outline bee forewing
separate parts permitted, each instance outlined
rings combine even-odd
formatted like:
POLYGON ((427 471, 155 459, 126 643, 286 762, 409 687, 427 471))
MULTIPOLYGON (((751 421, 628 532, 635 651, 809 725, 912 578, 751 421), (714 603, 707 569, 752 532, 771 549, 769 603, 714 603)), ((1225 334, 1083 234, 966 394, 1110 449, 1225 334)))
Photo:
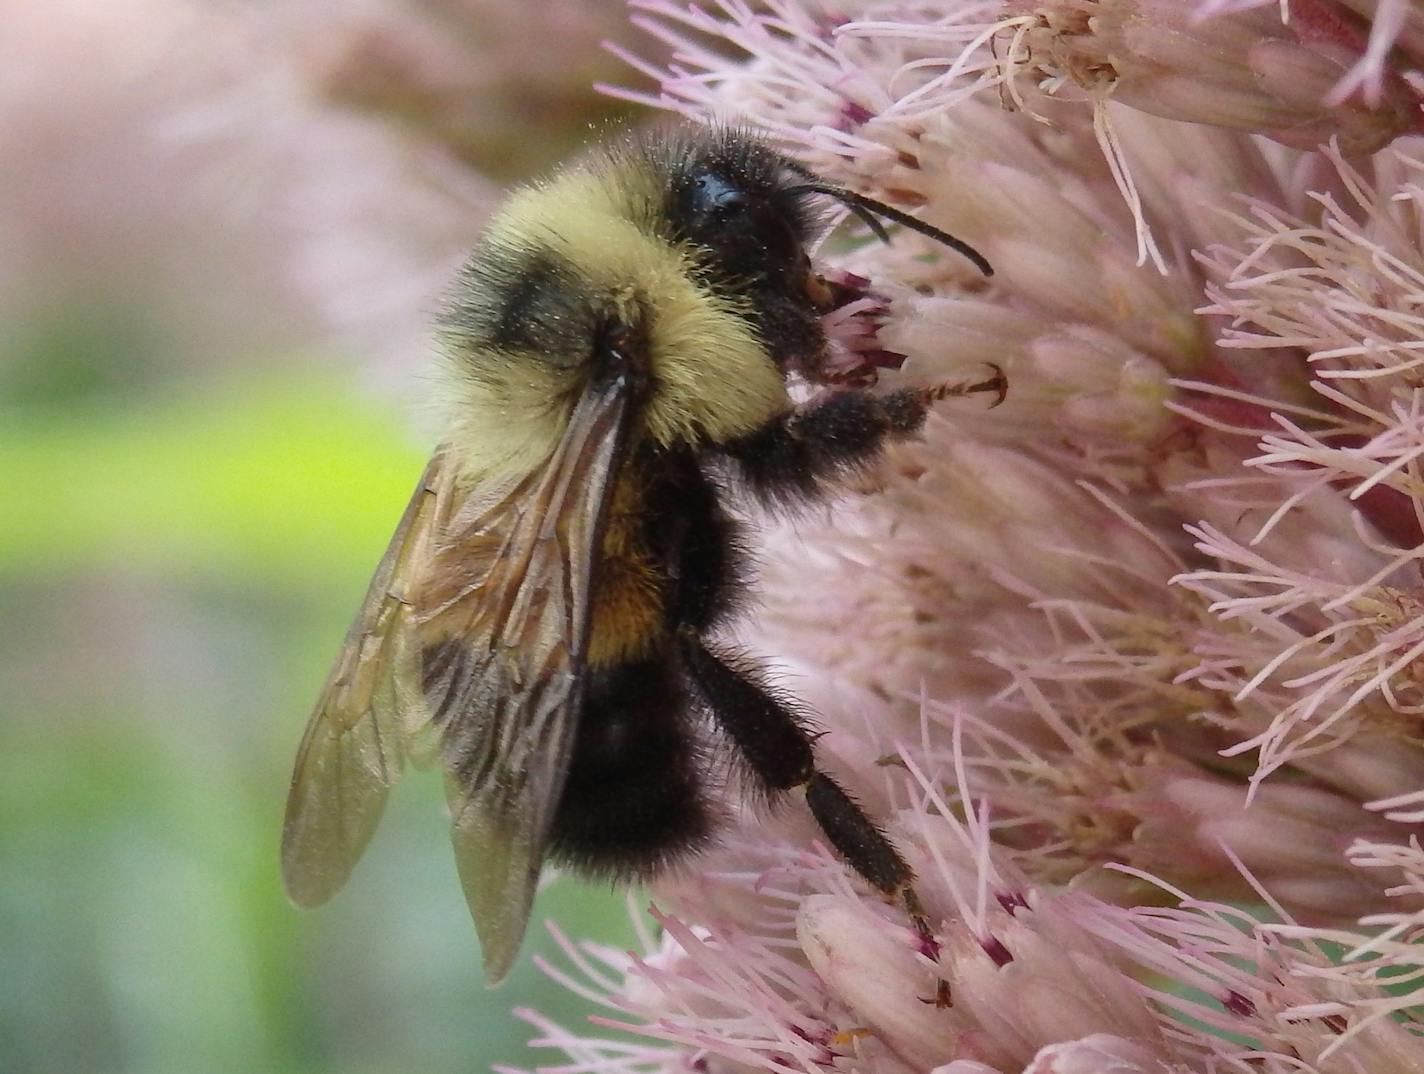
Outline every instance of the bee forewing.
POLYGON ((298 905, 315 906, 327 901, 343 885, 374 833, 390 787, 399 779, 405 762, 413 709, 423 710, 416 650, 413 645, 406 598, 422 560, 437 512, 442 458, 437 454, 430 462, 388 546, 306 728, 294 768, 282 838, 282 874, 287 893, 298 905))
POLYGON ((452 839, 463 886, 481 941, 487 979, 495 984, 513 963, 526 928, 547 836, 566 778, 582 700, 593 568, 602 523, 623 443, 628 410, 624 379, 588 388, 571 413, 567 429, 545 464, 495 505, 451 526, 432 555, 416 604, 416 632, 422 639, 427 712, 440 728, 452 822, 452 839))

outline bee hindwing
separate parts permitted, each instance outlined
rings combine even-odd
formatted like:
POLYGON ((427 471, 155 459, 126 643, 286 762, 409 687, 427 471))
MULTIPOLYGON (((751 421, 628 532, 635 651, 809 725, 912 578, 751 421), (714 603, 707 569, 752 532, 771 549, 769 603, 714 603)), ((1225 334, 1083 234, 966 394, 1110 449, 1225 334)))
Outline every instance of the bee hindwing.
POLYGON ((443 461, 438 453, 430 462, 375 573, 363 603, 310 718, 298 752, 289 795, 282 839, 282 873, 288 895, 301 906, 316 906, 328 900, 343 885, 376 829, 390 787, 399 779, 406 759, 412 710, 423 708, 407 596, 421 567, 436 520, 443 461))

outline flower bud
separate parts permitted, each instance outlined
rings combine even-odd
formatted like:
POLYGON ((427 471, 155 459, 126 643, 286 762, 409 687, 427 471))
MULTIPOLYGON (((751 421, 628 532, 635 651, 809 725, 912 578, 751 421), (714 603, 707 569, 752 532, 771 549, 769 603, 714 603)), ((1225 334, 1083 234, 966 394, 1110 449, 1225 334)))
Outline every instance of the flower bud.
POLYGON ((1162 1074, 1164 1069, 1161 1056, 1133 1041, 1104 1033, 1090 1035, 1079 1040, 1049 1045, 1040 1050, 1023 1074, 1162 1074))
POLYGON ((834 995, 905 1061, 923 1069, 959 1052, 963 1020, 952 1010, 939 1009, 932 1000, 937 987, 934 975, 917 955, 914 934, 905 928, 893 925, 855 901, 822 894, 806 899, 797 918, 797 938, 810 964, 834 995))
POLYGON ((1364 54, 1365 39, 1344 20, 1282 19, 1275 5, 1203 18, 1184 0, 1007 0, 1006 14, 1032 20, 1009 62, 1011 79, 1031 70, 1037 79, 1059 79, 1095 98, 1104 98, 1162 117, 1254 132, 1296 148, 1314 148, 1335 138, 1346 153, 1373 153, 1403 133, 1418 129, 1418 96, 1398 73, 1389 73, 1374 104, 1355 98, 1335 100, 1335 88, 1364 54))

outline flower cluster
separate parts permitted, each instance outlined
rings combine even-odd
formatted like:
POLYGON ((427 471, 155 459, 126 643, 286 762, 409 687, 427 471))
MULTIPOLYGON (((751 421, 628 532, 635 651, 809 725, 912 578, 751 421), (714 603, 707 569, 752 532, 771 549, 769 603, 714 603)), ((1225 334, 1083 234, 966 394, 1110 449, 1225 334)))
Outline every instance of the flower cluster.
POLYGON ((842 1071, 998 1074, 1414 1071, 1424 1069, 1424 954, 1415 939, 1424 923, 1424 552, 1424 74, 1424 13, 1401 0, 980 0, 875 2, 633 0, 634 20, 670 53, 665 64, 628 55, 661 89, 630 95, 697 120, 734 120, 764 130, 822 175, 918 215, 981 249, 997 270, 988 284, 950 253, 910 235, 836 254, 836 266, 877 298, 872 318, 843 333, 861 350, 909 356, 887 384, 959 383, 994 363, 1008 374, 1008 401, 991 411, 971 398, 942 404, 920 440, 902 444, 825 513, 767 529, 756 647, 775 655, 828 730, 817 747, 910 857, 941 950, 932 959, 904 920, 819 846, 814 826, 795 809, 753 813, 689 874, 654 887, 659 931, 635 957, 568 942, 563 979, 607 1007, 602 1022, 643 1038, 576 1036, 525 1011, 571 1071, 842 1071))

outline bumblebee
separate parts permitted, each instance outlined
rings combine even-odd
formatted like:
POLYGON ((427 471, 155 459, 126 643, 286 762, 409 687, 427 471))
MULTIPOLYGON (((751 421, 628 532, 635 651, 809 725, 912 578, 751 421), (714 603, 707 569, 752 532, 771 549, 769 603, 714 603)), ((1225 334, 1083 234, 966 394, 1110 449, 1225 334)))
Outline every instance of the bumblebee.
POLYGON ((827 199, 842 203, 885 238, 880 217, 913 228, 992 270, 972 248, 913 217, 826 182, 745 130, 689 127, 613 140, 550 178, 514 194, 463 269, 441 322, 448 429, 404 513, 311 717, 298 752, 283 831, 282 864, 287 893, 303 907, 325 903, 344 883, 372 836, 388 793, 407 763, 443 761, 456 859, 491 984, 506 975, 522 942, 541 865, 547 858, 587 875, 624 880, 650 875, 693 854, 712 840, 719 820, 704 741, 720 733, 767 798, 799 791, 833 847, 878 891, 901 899, 931 944, 904 857, 849 795, 818 766, 806 711, 770 685, 746 655, 712 639, 735 616, 746 588, 744 539, 729 507, 737 495, 780 506, 814 499, 875 458, 887 440, 916 433, 935 399, 968 391, 1004 391, 1002 376, 967 386, 873 394, 863 389, 828 390, 802 406, 788 395, 788 377, 822 381, 829 349, 822 321, 845 297, 813 269, 806 248, 820 234, 827 199))

